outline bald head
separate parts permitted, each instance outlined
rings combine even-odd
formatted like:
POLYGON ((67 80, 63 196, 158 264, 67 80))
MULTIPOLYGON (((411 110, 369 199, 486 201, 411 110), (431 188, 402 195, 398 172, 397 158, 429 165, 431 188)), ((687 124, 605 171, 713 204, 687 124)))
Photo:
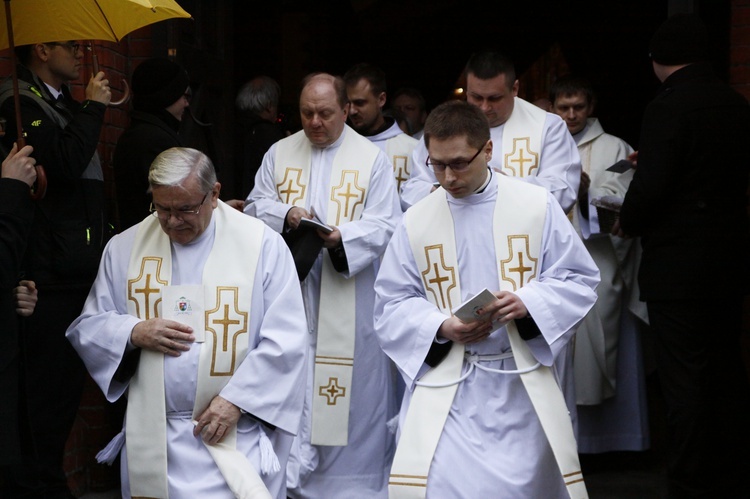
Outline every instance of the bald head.
POLYGON ((348 114, 348 106, 345 86, 342 79, 325 73, 317 73, 304 78, 300 99, 300 111, 302 126, 309 141, 317 147, 327 147, 336 141, 342 134, 348 114))

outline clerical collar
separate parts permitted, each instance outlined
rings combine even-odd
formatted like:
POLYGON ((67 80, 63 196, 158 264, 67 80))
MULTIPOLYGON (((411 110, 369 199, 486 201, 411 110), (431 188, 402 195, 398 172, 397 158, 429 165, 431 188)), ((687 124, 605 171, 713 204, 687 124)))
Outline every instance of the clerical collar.
POLYGON ((486 189, 490 182, 492 178, 492 169, 488 166, 487 170, 487 174, 486 178, 484 182, 479 188, 475 190, 473 194, 478 194, 482 193, 486 189))

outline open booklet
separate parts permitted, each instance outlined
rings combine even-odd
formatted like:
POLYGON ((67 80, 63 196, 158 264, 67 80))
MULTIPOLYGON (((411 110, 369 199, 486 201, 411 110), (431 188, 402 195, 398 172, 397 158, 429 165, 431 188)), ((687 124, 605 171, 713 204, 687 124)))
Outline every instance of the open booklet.
POLYGON ((318 217, 315 211, 314 207, 311 206, 310 211, 312 217, 311 219, 303 218, 300 221, 298 228, 303 229, 313 229, 320 230, 327 234, 333 233, 333 228, 322 222, 318 217))
POLYGON ((481 291, 461 304, 454 312, 455 316, 465 323, 473 322, 479 320, 485 320, 487 314, 479 315, 477 310, 488 304, 493 302, 496 298, 494 294, 486 288, 481 291))

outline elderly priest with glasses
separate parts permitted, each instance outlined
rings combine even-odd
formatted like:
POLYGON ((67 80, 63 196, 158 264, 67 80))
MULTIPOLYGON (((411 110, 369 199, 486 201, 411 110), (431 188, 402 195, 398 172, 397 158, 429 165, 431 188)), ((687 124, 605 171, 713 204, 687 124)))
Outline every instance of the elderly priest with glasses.
POLYGON ((398 444, 390 474, 389 497, 472 497, 541 498, 586 497, 570 418, 551 363, 572 337, 577 326, 595 302, 599 272, 556 200, 544 188, 499 174, 487 166, 494 152, 487 119, 480 109, 465 102, 451 101, 435 108, 426 121, 424 138, 429 152, 428 163, 442 186, 408 210, 387 248, 375 285, 376 334, 383 349, 397 365, 407 387, 401 409, 398 444))
POLYGON ((122 447, 122 496, 126 497, 286 497, 284 467, 302 412, 307 336, 302 300, 294 263, 282 238, 261 222, 236 211, 219 200, 220 186, 209 158, 194 149, 171 148, 157 156, 149 171, 153 215, 112 239, 104 253, 98 274, 81 316, 68 328, 67 336, 110 402, 127 393, 128 402, 125 429, 99 457, 111 461, 122 447))

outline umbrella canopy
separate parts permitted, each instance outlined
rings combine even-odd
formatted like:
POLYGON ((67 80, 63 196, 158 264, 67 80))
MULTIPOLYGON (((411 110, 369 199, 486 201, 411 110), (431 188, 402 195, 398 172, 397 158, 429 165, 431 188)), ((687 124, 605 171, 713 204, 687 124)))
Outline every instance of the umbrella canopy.
MULTIPOLYGON (((117 42, 130 32, 156 22, 173 18, 188 18, 192 17, 173 0, 15 0, 10 2, 12 22, 15 46, 54 41, 79 40, 101 40, 117 42)), ((4 28, 7 22, 5 10, 0 9, 0 49, 10 48, 8 33, 4 28)))

